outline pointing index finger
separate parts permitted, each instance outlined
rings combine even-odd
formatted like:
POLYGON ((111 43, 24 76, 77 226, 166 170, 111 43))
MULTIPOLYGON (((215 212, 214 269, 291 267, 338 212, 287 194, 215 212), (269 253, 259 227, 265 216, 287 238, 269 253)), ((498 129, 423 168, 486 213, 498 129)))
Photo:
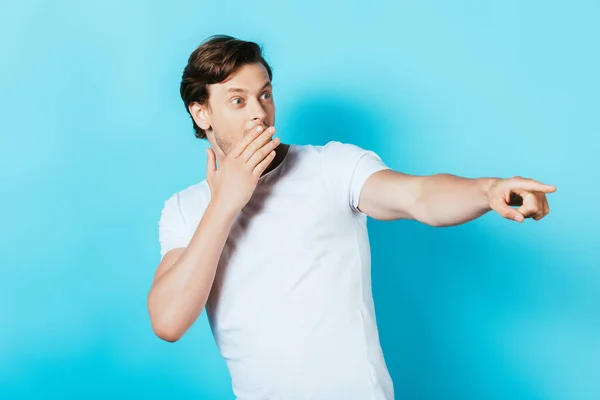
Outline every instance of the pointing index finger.
POLYGON ((516 178, 511 186, 515 189, 522 189, 528 191, 534 191, 546 193, 551 193, 556 191, 556 186, 549 185, 530 179, 516 178))

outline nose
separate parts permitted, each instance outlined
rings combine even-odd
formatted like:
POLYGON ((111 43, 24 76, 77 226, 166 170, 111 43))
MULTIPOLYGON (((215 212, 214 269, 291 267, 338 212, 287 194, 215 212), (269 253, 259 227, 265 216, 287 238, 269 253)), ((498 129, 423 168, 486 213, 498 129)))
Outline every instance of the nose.
POLYGON ((265 125, 265 121, 267 116, 267 114, 264 109, 260 102, 256 101, 253 106, 252 109, 251 113, 252 119, 253 121, 259 124, 265 125))

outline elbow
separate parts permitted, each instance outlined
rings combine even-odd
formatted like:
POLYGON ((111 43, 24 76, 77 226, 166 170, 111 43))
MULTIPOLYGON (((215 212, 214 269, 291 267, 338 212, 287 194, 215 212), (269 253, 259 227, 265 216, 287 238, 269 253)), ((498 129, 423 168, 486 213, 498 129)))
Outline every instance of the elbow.
POLYGON ((409 209, 410 219, 417 221, 423 224, 435 227, 439 226, 438 221, 431 217, 426 201, 421 197, 414 199, 409 209))
POLYGON ((184 333, 178 327, 171 323, 160 322, 155 319, 151 319, 152 329, 156 336, 165 341, 173 343, 178 341, 182 337, 184 333))
POLYGON ((148 311, 152 329, 156 336, 165 341, 174 343, 173 342, 180 340, 186 330, 181 328, 181 324, 178 324, 173 315, 167 311, 159 309, 157 304, 153 304, 151 295, 148 300, 148 311))
POLYGON ((437 221, 428 221, 430 222, 426 222, 426 224, 432 227, 441 228, 452 226, 451 224, 444 223, 437 221))
POLYGON ((171 330, 158 328, 153 326, 153 330, 156 336, 163 340, 167 342, 174 343, 181 339, 182 335, 176 332, 171 330))
POLYGON ((433 227, 447 227, 452 225, 445 221, 434 213, 429 206, 427 201, 423 197, 414 202, 411 208, 410 213, 412 219, 426 225, 433 227))

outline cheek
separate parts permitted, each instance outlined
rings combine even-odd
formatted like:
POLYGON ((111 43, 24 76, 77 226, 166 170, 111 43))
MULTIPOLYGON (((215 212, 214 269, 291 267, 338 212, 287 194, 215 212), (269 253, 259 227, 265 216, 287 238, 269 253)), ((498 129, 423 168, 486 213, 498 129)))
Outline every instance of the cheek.
POLYGON ((272 104, 266 107, 265 106, 265 111, 267 114, 267 120, 269 121, 269 125, 274 125, 275 119, 275 108, 274 104, 272 104))
POLYGON ((218 131, 225 132, 229 132, 234 125, 235 127, 235 114, 228 111, 228 110, 224 110, 217 115, 213 115, 212 121, 214 129, 218 131))
POLYGON ((225 140, 235 141, 240 139, 244 136, 244 132, 246 128, 247 119, 237 113, 224 113, 221 117, 218 122, 215 126, 217 130, 225 140))

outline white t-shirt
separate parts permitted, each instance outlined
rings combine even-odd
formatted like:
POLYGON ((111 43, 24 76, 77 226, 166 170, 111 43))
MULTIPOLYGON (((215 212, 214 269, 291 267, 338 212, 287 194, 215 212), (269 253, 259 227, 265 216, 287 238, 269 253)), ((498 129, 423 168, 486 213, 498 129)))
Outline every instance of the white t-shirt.
MULTIPOLYGON (((387 167, 375 153, 350 144, 330 142, 323 146, 291 145, 287 155, 279 166, 261 177, 252 197, 235 221, 220 259, 214 284, 206 306, 207 316, 218 347, 228 366, 235 395, 239 400, 288 399, 325 399, 390 400, 394 398, 393 387, 380 346, 371 289, 370 250, 365 214, 357 209, 361 189, 368 176, 387 167)), ((177 193, 166 201, 159 224, 159 238, 162 256, 171 249, 188 245, 211 198, 209 186, 205 180, 177 193)))

